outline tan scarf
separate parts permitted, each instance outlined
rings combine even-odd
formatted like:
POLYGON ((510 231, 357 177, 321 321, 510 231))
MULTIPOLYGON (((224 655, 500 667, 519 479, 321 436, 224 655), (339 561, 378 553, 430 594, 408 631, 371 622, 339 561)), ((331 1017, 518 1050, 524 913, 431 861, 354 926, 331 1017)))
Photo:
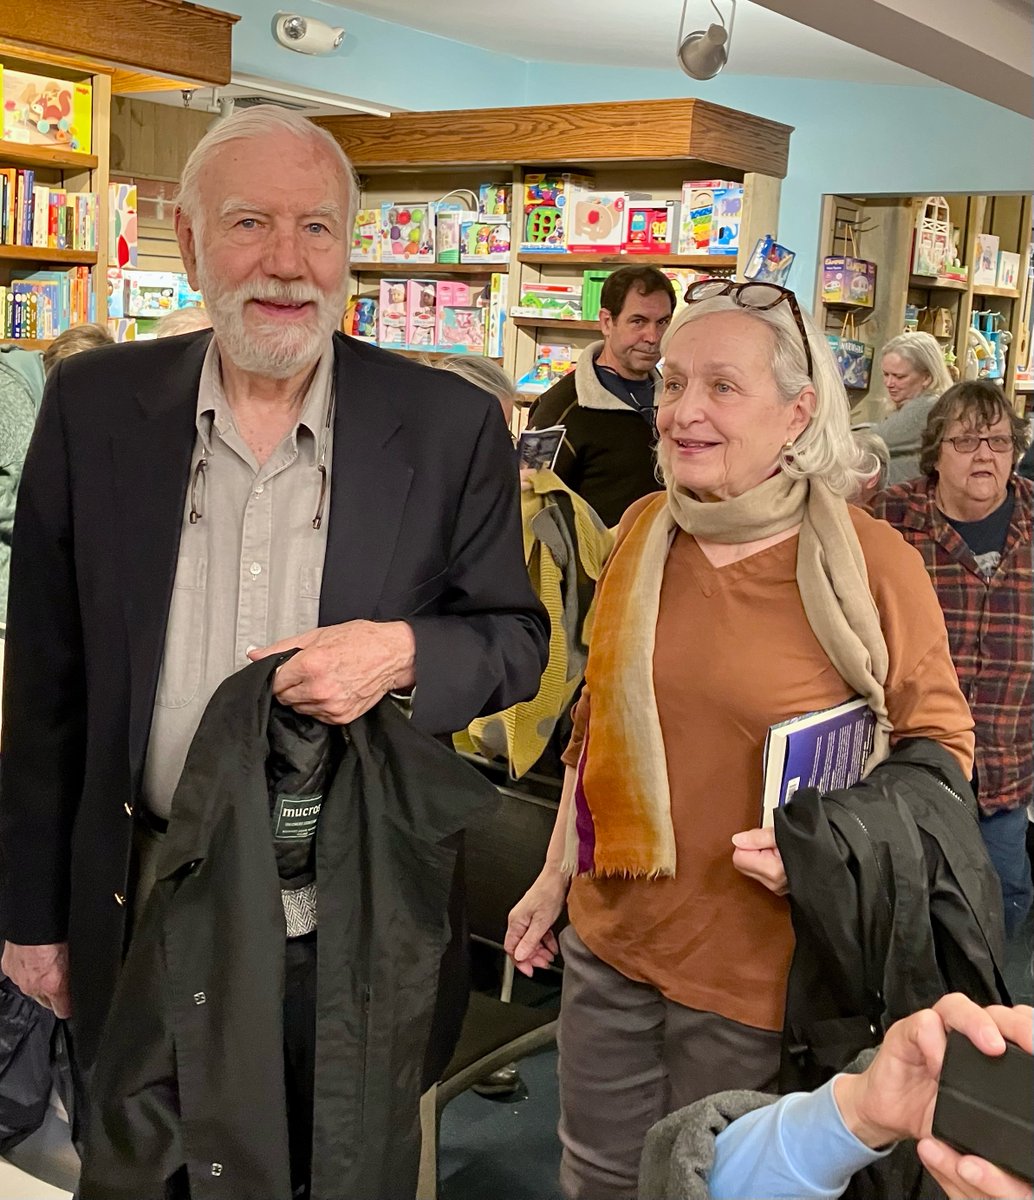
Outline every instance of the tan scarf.
POLYGON ((646 508, 612 557, 599 595, 586 676, 592 702, 566 838, 565 867, 571 873, 651 877, 675 875, 675 845, 664 747, 653 684, 654 647, 664 565, 676 526, 704 541, 732 544, 759 541, 800 525, 796 577, 808 622, 835 669, 870 705, 877 718, 875 745, 867 770, 887 756, 891 731, 884 693, 889 657, 861 550, 845 501, 833 495, 821 480, 794 480, 780 472, 747 493, 726 501, 706 503, 675 487, 646 508))

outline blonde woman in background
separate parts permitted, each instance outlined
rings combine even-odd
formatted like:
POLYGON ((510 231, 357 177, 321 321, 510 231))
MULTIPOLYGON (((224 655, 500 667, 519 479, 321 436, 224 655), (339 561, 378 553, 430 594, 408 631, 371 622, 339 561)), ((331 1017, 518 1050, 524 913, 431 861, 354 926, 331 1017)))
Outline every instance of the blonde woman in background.
POLYGON ((887 417, 872 426, 870 431, 884 440, 890 453, 888 483, 892 485, 914 478, 919 474, 919 456, 921 436, 934 403, 952 384, 941 345, 929 333, 915 332, 898 336, 884 346, 881 356, 881 369, 887 396, 894 409, 887 417))

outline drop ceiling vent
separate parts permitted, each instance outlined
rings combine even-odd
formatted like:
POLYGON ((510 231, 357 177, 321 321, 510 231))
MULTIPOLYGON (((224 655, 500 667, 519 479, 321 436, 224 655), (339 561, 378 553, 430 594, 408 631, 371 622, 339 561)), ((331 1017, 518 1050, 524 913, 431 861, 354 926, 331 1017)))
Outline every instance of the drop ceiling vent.
POLYGON ((317 111, 317 106, 300 101, 293 101, 281 96, 257 94, 227 96, 224 91, 223 98, 232 99, 233 110, 242 110, 264 105, 273 105, 283 109, 305 113, 317 111))

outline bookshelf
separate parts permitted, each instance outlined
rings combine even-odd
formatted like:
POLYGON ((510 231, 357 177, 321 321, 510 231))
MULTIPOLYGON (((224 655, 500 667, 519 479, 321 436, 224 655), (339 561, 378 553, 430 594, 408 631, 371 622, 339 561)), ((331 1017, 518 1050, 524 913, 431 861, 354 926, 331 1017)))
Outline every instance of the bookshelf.
MULTIPOLYGON (((34 145, 0 138, 0 167, 33 171, 35 185, 96 194, 96 248, 91 250, 0 244, 0 283, 7 284, 21 272, 52 269, 59 271, 81 266, 89 268, 91 293, 97 322, 106 321, 106 291, 109 118, 113 69, 41 50, 38 55, 25 46, 0 41, 0 61, 5 69, 25 72, 66 82, 90 84, 91 92, 91 152, 85 153, 58 146, 34 145)), ((48 343, 48 339, 20 338, 16 342, 22 348, 43 349, 48 343)))
MULTIPOLYGON (((777 233, 780 184, 786 173, 791 127, 692 98, 611 103, 394 114, 391 118, 333 116, 313 118, 339 141, 360 174, 362 207, 433 201, 457 189, 476 190, 483 183, 511 184, 518 197, 526 172, 576 172, 593 176, 597 190, 644 192, 660 200, 678 200, 683 180, 728 179, 745 185, 738 255, 713 256, 520 252, 520 214, 514 213, 511 226, 511 254, 509 263, 403 265, 390 262, 352 264, 360 295, 372 295, 376 277, 489 278, 494 272, 507 275, 509 309, 516 305, 522 288, 533 283, 580 284, 586 268, 612 269, 626 265, 651 265, 725 274, 742 270, 759 236, 777 233)), ((540 342, 569 342, 575 354, 599 338, 599 322, 509 316, 504 325, 503 367, 516 380, 533 368, 540 342)))

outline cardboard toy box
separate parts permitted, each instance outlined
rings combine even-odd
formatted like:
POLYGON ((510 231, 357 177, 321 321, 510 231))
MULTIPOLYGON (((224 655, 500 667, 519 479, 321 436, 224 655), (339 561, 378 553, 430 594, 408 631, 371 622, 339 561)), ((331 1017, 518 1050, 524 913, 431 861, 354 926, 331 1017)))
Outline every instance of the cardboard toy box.
POLYGON ((825 304, 847 304, 859 307, 872 307, 875 299, 876 263, 848 256, 829 256, 824 259, 822 299, 825 304))
POLYGON ((86 154, 91 153, 92 137, 92 85, 84 82, 71 82, 0 67, 4 140, 26 144, 57 147, 86 154))
POLYGON ((564 213, 572 189, 578 187, 592 187, 592 177, 571 173, 556 174, 548 173, 529 173, 524 176, 523 197, 523 224, 521 250, 527 252, 549 252, 562 253, 567 249, 564 228, 564 213))

